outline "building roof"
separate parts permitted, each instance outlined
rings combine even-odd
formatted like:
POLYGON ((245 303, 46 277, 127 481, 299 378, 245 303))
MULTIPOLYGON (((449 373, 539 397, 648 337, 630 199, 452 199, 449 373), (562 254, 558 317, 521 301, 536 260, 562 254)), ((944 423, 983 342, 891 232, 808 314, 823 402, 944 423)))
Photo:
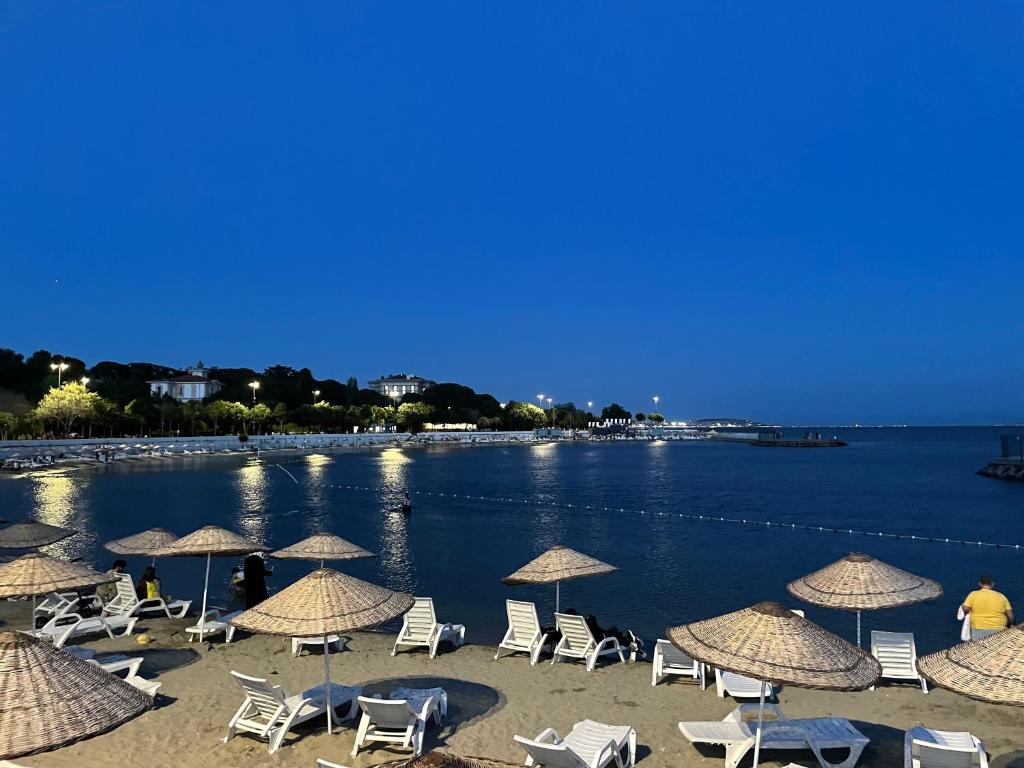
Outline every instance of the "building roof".
POLYGON ((152 380, 147 382, 151 384, 156 383, 193 383, 220 383, 218 381, 201 376, 187 374, 165 379, 152 380))
POLYGON ((432 381, 422 377, 410 374, 399 373, 386 376, 382 375, 379 379, 373 380, 378 382, 387 381, 410 381, 427 382, 432 381))

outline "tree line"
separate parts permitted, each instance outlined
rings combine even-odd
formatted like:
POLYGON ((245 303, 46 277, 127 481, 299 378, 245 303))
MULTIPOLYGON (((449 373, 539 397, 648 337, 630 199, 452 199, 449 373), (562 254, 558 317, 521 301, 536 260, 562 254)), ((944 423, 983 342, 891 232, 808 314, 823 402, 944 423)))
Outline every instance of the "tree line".
MULTIPOLYGON (((528 430, 546 426, 582 428, 599 417, 569 402, 543 409, 530 402, 505 402, 456 383, 437 384, 420 394, 407 394, 396 400, 359 385, 354 376, 343 383, 334 379, 316 379, 310 369, 275 365, 260 372, 246 368, 211 368, 210 377, 222 383, 222 390, 202 401, 180 402, 168 396, 151 395, 149 381, 177 376, 179 370, 151 363, 121 363, 106 361, 89 366, 81 359, 40 350, 26 357, 10 349, 0 349, 0 439, 35 438, 53 436, 124 437, 326 432, 348 433, 393 425, 401 431, 419 432, 429 423, 470 424, 485 430, 528 430), (249 383, 260 382, 255 400, 249 383)), ((602 409, 600 418, 630 418, 629 412, 616 403, 602 409)))

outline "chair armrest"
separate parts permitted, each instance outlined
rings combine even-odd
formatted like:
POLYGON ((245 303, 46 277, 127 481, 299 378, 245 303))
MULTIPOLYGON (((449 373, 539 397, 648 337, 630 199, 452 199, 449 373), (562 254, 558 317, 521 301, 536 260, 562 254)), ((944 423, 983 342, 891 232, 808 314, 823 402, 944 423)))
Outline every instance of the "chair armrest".
POLYGON ((90 659, 89 662, 112 674, 118 672, 127 671, 129 676, 137 676, 143 662, 143 658, 139 657, 135 657, 103 664, 102 660, 90 659))
POLYGON ((618 748, 614 740, 609 739, 609 741, 596 752, 591 762, 591 768, 600 768, 604 763, 606 757, 612 757, 618 752, 618 748))
MULTIPOLYGON (((759 708, 759 704, 748 703, 739 705, 724 719, 742 723, 744 714, 748 712, 757 712, 759 708)), ((780 706, 772 703, 766 702, 764 706, 764 712, 773 714, 777 721, 785 721, 787 719, 782 712, 780 706)))
POLYGON ((534 740, 535 741, 541 743, 547 743, 549 742, 556 745, 561 743, 562 739, 556 730, 549 727, 540 733, 534 740))

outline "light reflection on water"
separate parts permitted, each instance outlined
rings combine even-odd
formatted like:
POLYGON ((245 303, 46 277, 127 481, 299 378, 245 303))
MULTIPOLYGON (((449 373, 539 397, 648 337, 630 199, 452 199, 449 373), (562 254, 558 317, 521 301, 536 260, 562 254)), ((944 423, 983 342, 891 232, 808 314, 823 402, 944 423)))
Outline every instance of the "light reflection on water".
POLYGON ((262 545, 267 543, 268 517, 266 510, 270 480, 269 473, 273 468, 259 461, 254 461, 239 468, 236 473, 235 486, 239 495, 240 503, 237 527, 244 536, 262 545))
POLYGON ((300 517, 303 530, 306 536, 329 531, 330 527, 327 522, 329 509, 326 493, 327 485, 327 470, 333 461, 333 457, 318 453, 305 456, 302 464, 306 471, 306 477, 301 481, 302 489, 306 498, 307 508, 300 517))
MULTIPOLYGON (((528 465, 528 470, 531 492, 525 496, 531 498, 555 500, 555 492, 558 488, 561 454, 556 443, 539 443, 531 446, 531 460, 528 465)), ((556 545, 564 543, 565 529, 565 521, 562 511, 556 507, 538 506, 536 512, 533 542, 538 554, 556 545)))
POLYGON ((49 555, 69 560, 80 558, 89 558, 96 542, 91 509, 82 491, 89 483, 88 474, 80 473, 73 476, 62 474, 44 474, 31 477, 34 514, 38 521, 48 524, 78 531, 77 535, 43 548, 42 551, 49 555))
POLYGON ((401 508, 408 485, 409 466, 414 460, 398 447, 383 450, 378 458, 379 484, 380 489, 381 539, 380 567, 387 586, 396 590, 413 591, 415 583, 414 565, 408 542, 408 524, 401 508))

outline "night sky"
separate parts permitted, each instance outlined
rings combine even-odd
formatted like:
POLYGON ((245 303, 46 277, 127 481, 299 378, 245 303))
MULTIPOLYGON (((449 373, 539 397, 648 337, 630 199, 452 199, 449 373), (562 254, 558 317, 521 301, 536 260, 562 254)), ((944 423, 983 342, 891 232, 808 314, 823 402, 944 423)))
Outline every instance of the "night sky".
POLYGON ((645 411, 656 393, 668 418, 736 416, 790 423, 994 423, 1024 419, 1024 7, 1019 2, 789 3, 390 3, 0 3, 0 344, 27 353, 41 347, 87 359, 255 367, 283 363, 341 379, 401 371, 467 384, 501 398, 613 401, 645 411))

